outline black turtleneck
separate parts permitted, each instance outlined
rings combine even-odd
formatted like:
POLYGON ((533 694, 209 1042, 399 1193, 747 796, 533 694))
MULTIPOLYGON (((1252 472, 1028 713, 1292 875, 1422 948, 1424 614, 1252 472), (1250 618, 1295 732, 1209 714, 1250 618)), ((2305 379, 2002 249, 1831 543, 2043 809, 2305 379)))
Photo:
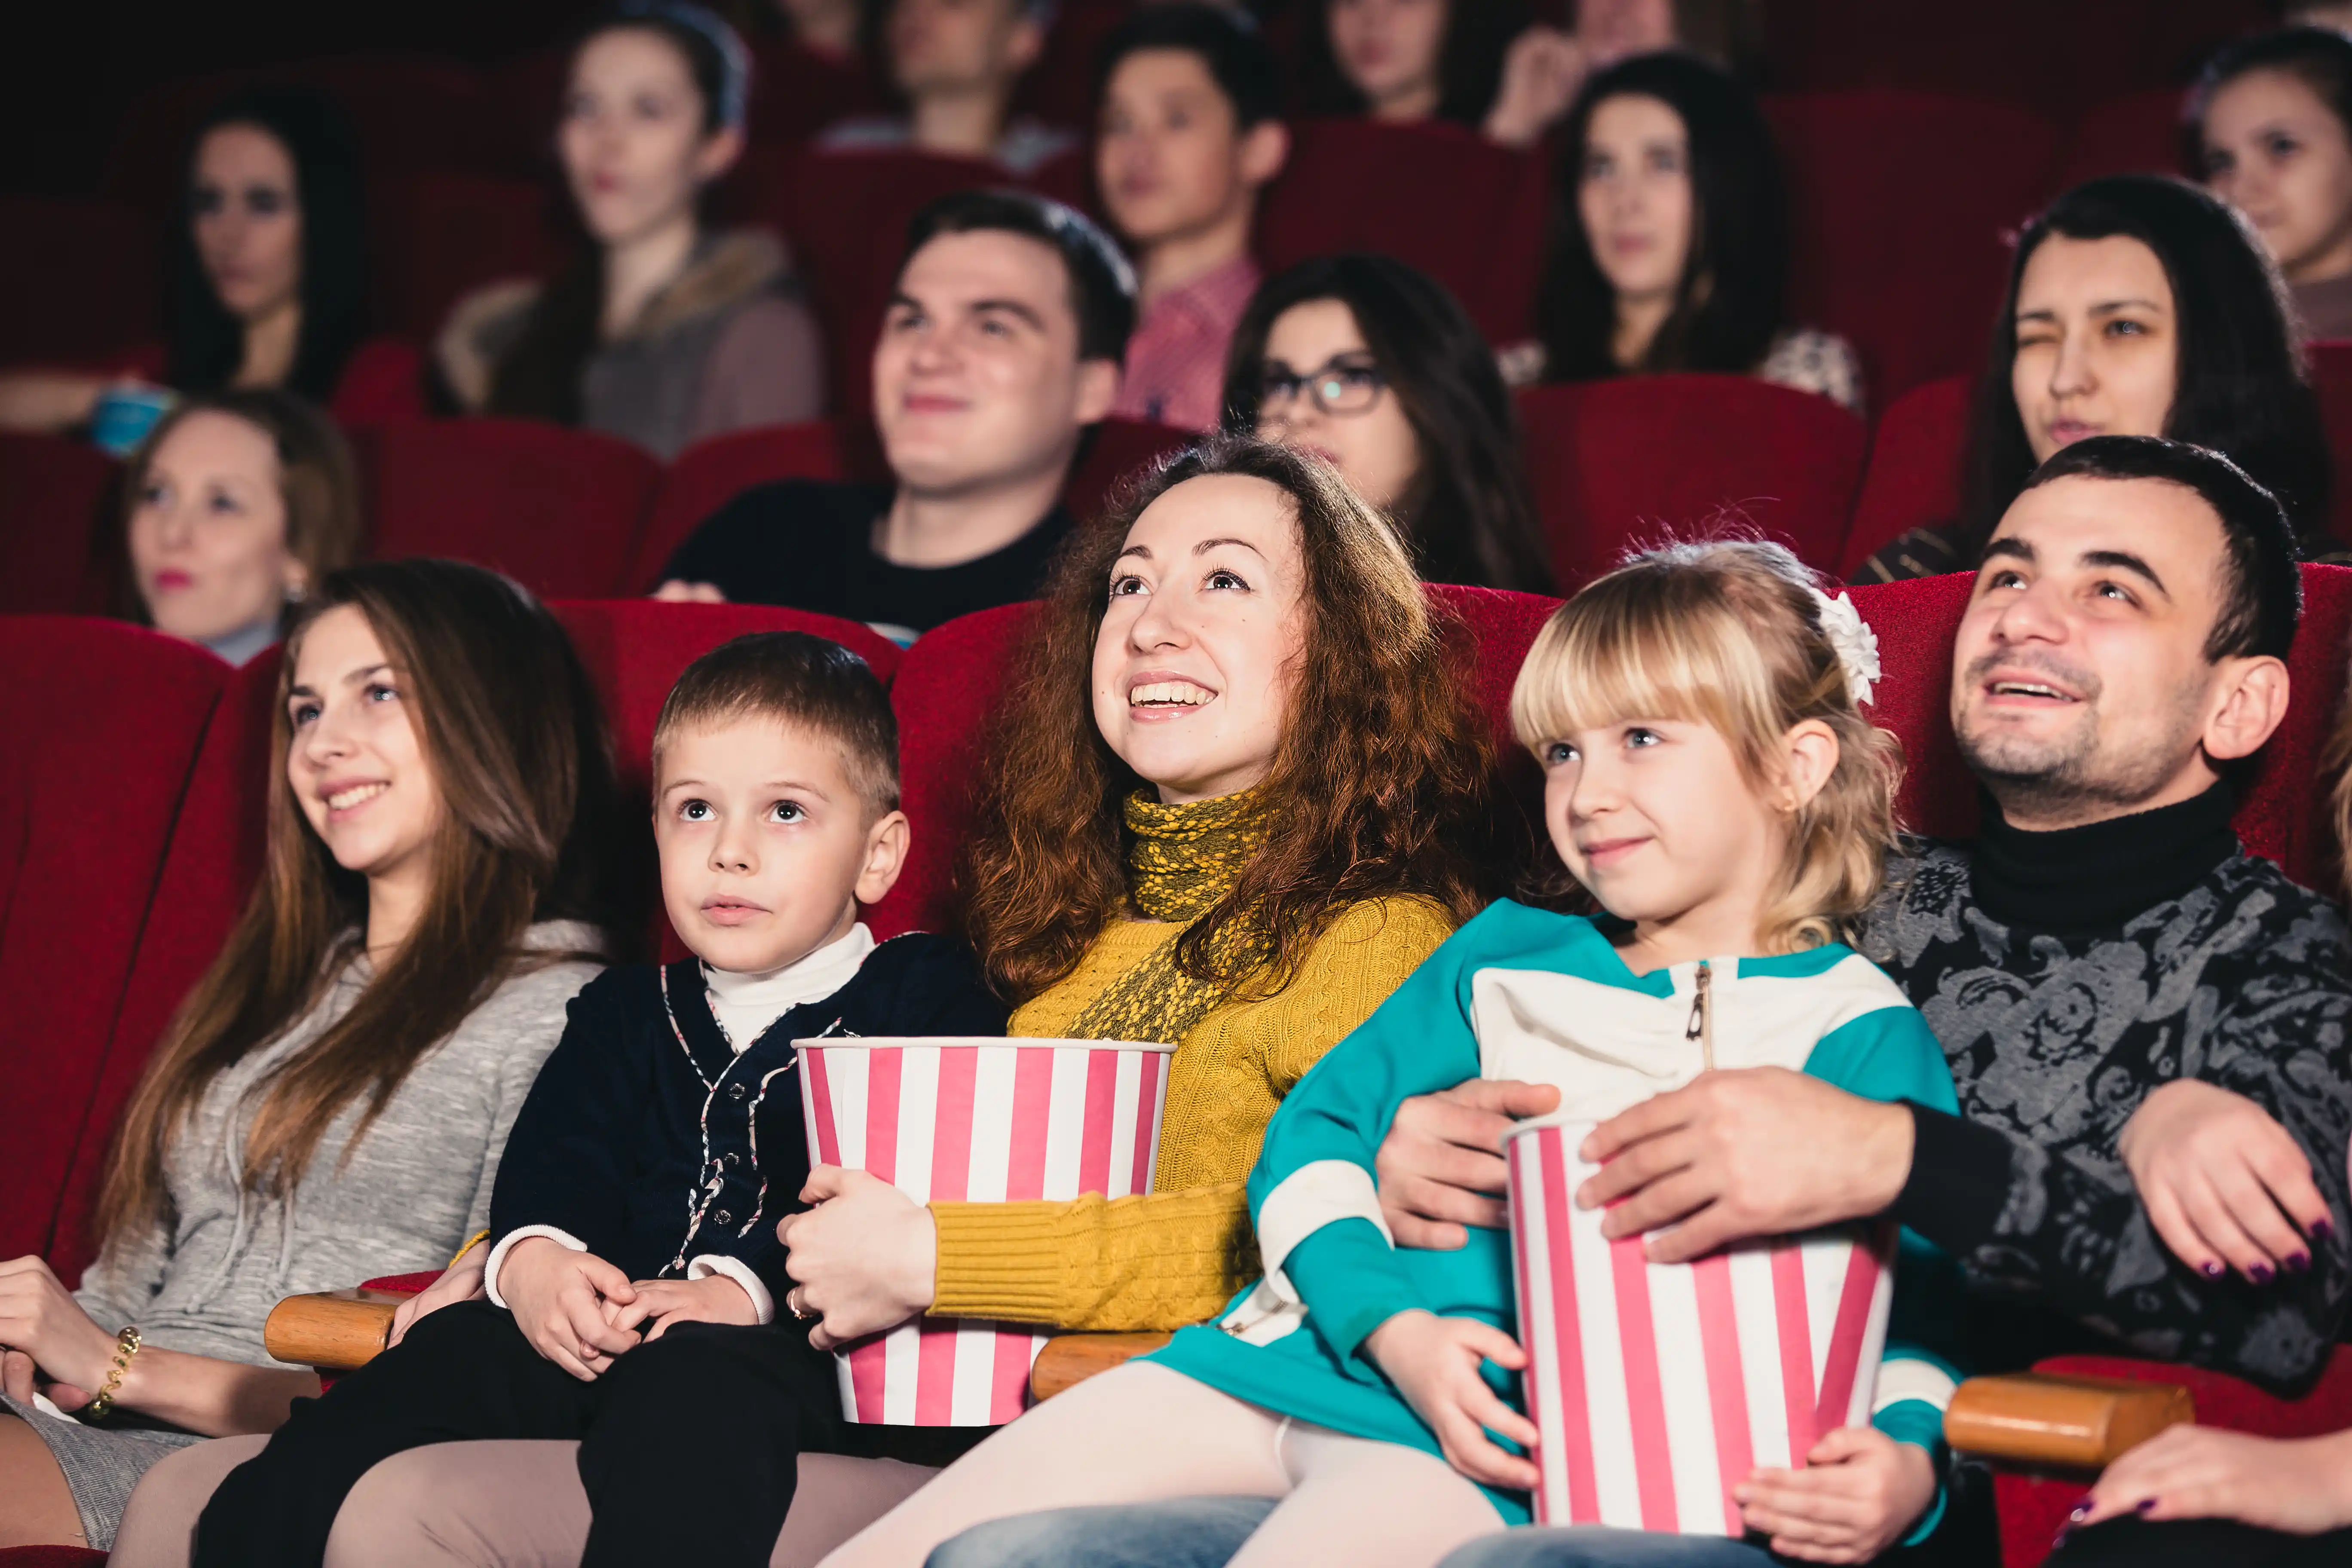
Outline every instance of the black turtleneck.
POLYGON ((2052 831, 2031 831, 2010 826, 1992 801, 1985 802, 1983 830, 1972 855, 1971 876, 1975 903, 1985 917, 2003 925, 2064 936, 2117 930, 2137 915, 2182 896, 2240 848, 2231 820, 2236 805, 2233 790, 2223 782, 2186 801, 2083 826, 2052 831))

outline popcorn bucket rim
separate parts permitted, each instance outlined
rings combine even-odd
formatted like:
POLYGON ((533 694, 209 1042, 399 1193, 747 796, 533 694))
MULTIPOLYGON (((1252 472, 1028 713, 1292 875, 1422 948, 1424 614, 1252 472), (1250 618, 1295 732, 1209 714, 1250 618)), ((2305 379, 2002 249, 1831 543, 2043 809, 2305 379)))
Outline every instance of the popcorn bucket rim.
POLYGON ((1045 1037, 981 1036, 893 1037, 822 1036, 794 1039, 792 1043, 796 1049, 953 1047, 1077 1048, 1172 1054, 1179 1048, 1174 1043, 1103 1039, 1082 1039, 1045 1037))
MULTIPOLYGON (((1594 1128, 1598 1126, 1602 1119, 1582 1114, 1575 1115, 1556 1111, 1519 1121, 1504 1134, 1504 1142, 1507 1143, 1524 1135, 1544 1131, 1574 1127, 1594 1128)), ((1575 1160, 1574 1147, 1566 1150, 1570 1159, 1575 1160)))

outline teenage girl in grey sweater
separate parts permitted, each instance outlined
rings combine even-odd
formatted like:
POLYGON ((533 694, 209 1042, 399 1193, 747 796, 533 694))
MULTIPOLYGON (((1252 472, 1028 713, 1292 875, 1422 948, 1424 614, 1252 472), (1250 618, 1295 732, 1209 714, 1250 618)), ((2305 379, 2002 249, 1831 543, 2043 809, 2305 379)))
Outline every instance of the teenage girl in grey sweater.
POLYGON ((126 1113, 99 1204, 100 1258, 73 1293, 36 1257, 0 1263, 0 1543, 110 1544, 130 1491, 150 1464, 203 1436, 271 1431, 317 1379, 270 1360, 261 1341, 267 1313, 284 1296, 345 1286, 375 1273, 439 1269, 483 1226, 503 1142, 541 1061, 561 1036, 566 1002, 600 967, 604 879, 587 847, 611 843, 612 773, 600 718, 560 625, 518 587, 491 574, 443 562, 357 567, 330 577, 289 637, 265 870, 245 917, 160 1047, 126 1113))

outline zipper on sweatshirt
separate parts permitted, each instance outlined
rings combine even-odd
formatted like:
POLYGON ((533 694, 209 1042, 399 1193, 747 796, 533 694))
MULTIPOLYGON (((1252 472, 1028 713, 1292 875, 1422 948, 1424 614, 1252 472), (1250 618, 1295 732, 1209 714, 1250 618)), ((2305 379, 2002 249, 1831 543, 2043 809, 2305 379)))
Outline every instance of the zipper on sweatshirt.
POLYGON ((1696 968, 1693 1003, 1685 1031, 1685 1040, 1700 1042, 1705 1070, 1712 1070, 1715 1065, 1712 1026, 1711 994, 1711 961, 1702 960, 1696 968))

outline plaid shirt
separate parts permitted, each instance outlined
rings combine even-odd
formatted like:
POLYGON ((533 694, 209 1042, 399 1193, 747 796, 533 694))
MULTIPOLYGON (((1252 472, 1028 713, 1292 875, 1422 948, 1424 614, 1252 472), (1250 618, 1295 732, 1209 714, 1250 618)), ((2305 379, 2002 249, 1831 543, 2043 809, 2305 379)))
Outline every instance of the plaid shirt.
POLYGON ((1113 412, 1120 416, 1150 420, 1193 430, 1210 430, 1221 424, 1226 352, 1236 323, 1261 280, 1256 262, 1245 256, 1158 298, 1144 311, 1129 345, 1119 401, 1113 412))

